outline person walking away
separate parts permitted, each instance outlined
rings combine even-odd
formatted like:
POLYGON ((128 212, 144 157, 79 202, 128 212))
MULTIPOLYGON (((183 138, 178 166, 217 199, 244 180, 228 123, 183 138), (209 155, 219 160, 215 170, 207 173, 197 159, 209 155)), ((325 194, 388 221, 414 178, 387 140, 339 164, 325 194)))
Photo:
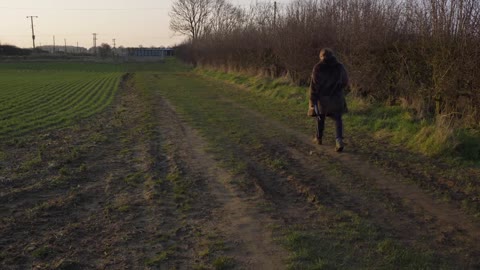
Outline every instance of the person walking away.
POLYGON ((344 91, 348 84, 348 76, 343 64, 339 62, 331 49, 325 48, 320 51, 319 57, 320 61, 313 67, 309 92, 309 106, 308 115, 317 118, 317 128, 314 143, 321 145, 324 131, 325 121, 327 116, 331 118, 335 121, 336 129, 336 142, 335 151, 342 152, 344 148, 343 135, 343 128, 342 115, 348 111, 344 91))

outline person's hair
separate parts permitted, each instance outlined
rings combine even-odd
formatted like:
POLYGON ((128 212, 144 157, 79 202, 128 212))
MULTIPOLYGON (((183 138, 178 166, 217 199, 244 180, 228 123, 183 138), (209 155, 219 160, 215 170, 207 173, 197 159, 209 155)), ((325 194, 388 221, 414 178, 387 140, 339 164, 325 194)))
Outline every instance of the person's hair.
POLYGON ((333 50, 329 48, 324 48, 320 50, 319 57, 321 58, 323 55, 324 60, 329 60, 335 58, 335 56, 333 50))

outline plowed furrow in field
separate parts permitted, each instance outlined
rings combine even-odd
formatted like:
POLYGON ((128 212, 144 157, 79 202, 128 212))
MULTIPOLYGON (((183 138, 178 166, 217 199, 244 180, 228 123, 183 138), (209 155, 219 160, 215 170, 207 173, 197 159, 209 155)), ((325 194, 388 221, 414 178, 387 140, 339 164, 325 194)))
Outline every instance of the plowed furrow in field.
MULTIPOLYGON (((148 112, 149 107, 144 106, 144 98, 124 80, 121 93, 114 106, 97 118, 95 122, 85 122, 83 128, 61 130, 46 138, 65 137, 65 142, 55 140, 55 146, 43 154, 49 157, 46 162, 58 162, 53 153, 71 144, 78 146, 81 150, 79 156, 64 164, 59 176, 57 170, 48 170, 43 173, 45 178, 56 179, 55 184, 47 180, 36 188, 24 189, 19 193, 15 193, 15 187, 9 187, 15 196, 1 195, 7 199, 3 205, 9 215, 2 215, 2 222, 0 232, 0 265, 2 269, 10 269, 70 267, 85 269, 97 268, 134 269, 141 269, 163 263, 162 252, 170 256, 170 249, 177 252, 177 238, 175 232, 181 224, 177 205, 169 201, 172 187, 167 183, 160 185, 157 180, 164 177, 168 168, 161 154, 151 150, 151 145, 158 143, 155 139, 146 137, 150 131, 144 119, 148 112)), ((36 171, 30 171, 30 183, 24 178, 23 186, 34 185, 36 171)), ((16 175, 7 175, 15 179, 16 175)), ((25 153, 18 153, 19 157, 25 153)))

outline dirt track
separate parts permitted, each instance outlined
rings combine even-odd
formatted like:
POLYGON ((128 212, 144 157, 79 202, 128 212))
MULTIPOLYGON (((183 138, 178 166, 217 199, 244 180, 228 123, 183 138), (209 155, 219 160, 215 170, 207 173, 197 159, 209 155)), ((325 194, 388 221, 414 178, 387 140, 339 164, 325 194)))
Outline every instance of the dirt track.
POLYGON ((377 237, 387 234, 402 245, 435 250, 460 268, 474 268, 480 265, 480 227, 454 205, 437 200, 400 176, 387 172, 352 153, 337 154, 328 146, 313 146, 308 136, 225 97, 217 102, 232 104, 245 121, 266 129, 247 129, 263 140, 261 148, 233 148, 235 159, 245 162, 242 173, 231 171, 211 148, 207 138, 200 134, 162 93, 146 94, 136 88, 130 76, 126 76, 117 100, 109 109, 91 121, 85 121, 70 129, 45 133, 20 141, 11 141, 1 145, 10 160, 1 167, 0 198, 0 269, 168 269, 172 268, 185 269, 199 268, 282 269, 287 267, 290 252, 282 244, 283 228, 300 228, 319 232, 336 220, 349 224, 348 216, 337 216, 336 212, 349 212, 381 229, 377 237), (268 165, 262 155, 277 157, 284 163, 268 165), (272 136, 264 130, 283 135, 272 136))

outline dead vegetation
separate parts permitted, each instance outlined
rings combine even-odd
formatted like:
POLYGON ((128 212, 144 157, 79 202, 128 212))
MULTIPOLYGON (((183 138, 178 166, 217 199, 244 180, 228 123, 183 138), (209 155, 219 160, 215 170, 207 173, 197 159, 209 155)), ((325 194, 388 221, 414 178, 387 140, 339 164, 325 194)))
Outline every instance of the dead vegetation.
POLYGON ((211 1, 219 7, 208 18, 204 18, 201 33, 178 48, 183 58, 203 66, 228 71, 239 71, 276 77, 285 76, 298 85, 308 84, 311 69, 317 61, 320 48, 331 47, 337 52, 351 74, 353 94, 374 99, 389 104, 401 104, 413 110, 417 117, 435 119, 436 115, 451 120, 452 127, 479 127, 480 113, 477 107, 480 97, 479 89, 478 66, 480 59, 480 50, 477 45, 480 40, 480 3, 475 0, 378 0, 309 0, 305 1, 293 1, 288 4, 258 3, 247 9, 218 1, 211 1), (223 20, 223 24, 214 23, 223 20))

